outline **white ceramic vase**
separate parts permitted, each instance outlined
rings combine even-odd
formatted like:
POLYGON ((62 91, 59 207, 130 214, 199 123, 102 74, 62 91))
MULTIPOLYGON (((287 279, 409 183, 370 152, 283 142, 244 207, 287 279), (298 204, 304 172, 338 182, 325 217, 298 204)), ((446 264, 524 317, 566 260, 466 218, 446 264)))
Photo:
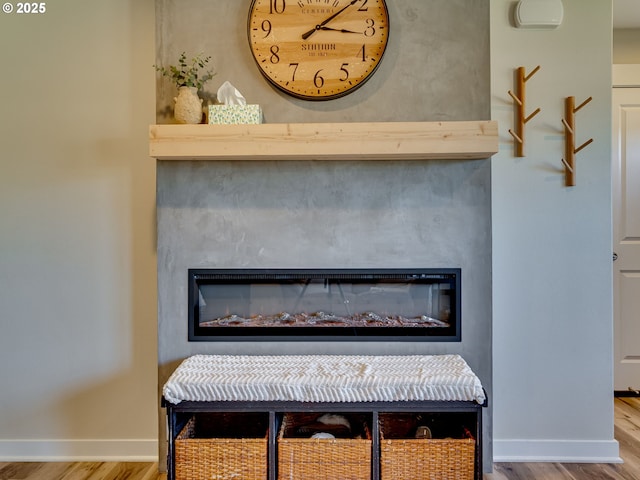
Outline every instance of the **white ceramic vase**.
POLYGON ((198 96, 196 87, 183 86, 179 88, 178 96, 174 98, 175 103, 174 112, 174 116, 177 122, 183 124, 197 124, 201 123, 203 114, 202 109, 202 100, 198 96))

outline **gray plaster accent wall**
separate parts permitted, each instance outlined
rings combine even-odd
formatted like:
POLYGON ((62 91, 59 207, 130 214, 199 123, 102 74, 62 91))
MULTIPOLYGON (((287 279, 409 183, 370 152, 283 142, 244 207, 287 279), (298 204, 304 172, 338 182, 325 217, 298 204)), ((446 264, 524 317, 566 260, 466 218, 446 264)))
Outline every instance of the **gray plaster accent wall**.
MULTIPOLYGON (((420 354, 461 353, 474 370, 491 396, 491 197, 490 160, 444 160, 440 161, 370 161, 328 162, 286 161, 256 162, 161 161, 157 168, 158 257, 158 325, 159 387, 182 359, 195 353, 268 354, 326 353, 335 354, 420 354), (462 343, 408 342, 187 342, 187 268, 279 268, 461 267, 462 271, 462 343)), ((376 75, 353 95, 327 102, 306 102, 290 98, 273 89, 260 75, 251 58, 246 38, 246 17, 250 1, 200 0, 157 0, 157 63, 173 63, 181 51, 211 53, 218 73, 209 86, 210 93, 228 79, 242 91, 249 102, 262 104, 266 122, 434 121, 488 119, 490 109, 489 0, 387 0, 391 21, 390 46, 376 75)), ((171 98, 176 95, 173 85, 158 78, 158 123, 171 123, 171 98)), ((491 466, 491 409, 485 411, 485 466, 491 466)), ((160 411, 161 458, 165 455, 164 412, 160 411)))
POLYGON ((159 352, 161 363, 169 363, 195 353, 302 353, 306 352, 379 353, 422 353, 461 352, 480 370, 490 371, 483 365, 488 348, 484 346, 477 355, 478 346, 490 343, 490 248, 489 161, 381 162, 160 162, 158 166, 158 241, 160 325, 159 352), (187 268, 320 268, 462 267, 462 301, 463 343, 387 343, 383 346, 369 342, 348 342, 307 344, 262 342, 255 344, 187 342, 187 268))
MULTIPOLYGON (((217 90, 226 79, 237 87, 249 103, 262 105, 266 123, 320 122, 478 120, 490 119, 489 0, 387 0, 390 19, 389 43, 382 61, 374 76, 359 89, 346 97, 324 102, 312 102, 295 99, 277 91, 262 77, 251 55, 246 28, 250 0, 156 0, 157 65, 175 64, 181 52, 186 51, 188 56, 201 52, 211 56, 216 75, 204 88, 205 103, 214 101, 217 90)), ((157 77, 157 123, 172 123, 173 99, 177 93, 174 85, 166 78, 157 77)))

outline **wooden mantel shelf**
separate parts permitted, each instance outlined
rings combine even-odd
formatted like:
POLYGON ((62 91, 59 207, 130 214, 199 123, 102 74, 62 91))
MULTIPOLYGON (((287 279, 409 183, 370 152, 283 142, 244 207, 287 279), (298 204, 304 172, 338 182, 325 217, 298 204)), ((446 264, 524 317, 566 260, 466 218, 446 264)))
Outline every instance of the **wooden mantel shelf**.
POLYGON ((150 125, 150 156, 160 160, 419 160, 442 159, 481 159, 489 157, 498 152, 498 130, 496 121, 459 121, 453 122, 306 123, 233 125, 150 125))

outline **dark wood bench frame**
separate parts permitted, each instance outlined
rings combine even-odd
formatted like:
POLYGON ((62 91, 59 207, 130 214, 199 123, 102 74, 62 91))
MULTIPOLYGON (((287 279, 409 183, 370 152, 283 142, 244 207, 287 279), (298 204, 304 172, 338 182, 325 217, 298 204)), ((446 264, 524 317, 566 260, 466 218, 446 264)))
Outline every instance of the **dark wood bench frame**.
POLYGON ((267 480, 277 480, 277 437, 280 425, 281 413, 311 412, 326 413, 332 412, 355 413, 367 413, 372 415, 372 480, 380 480, 380 437, 378 417, 380 413, 469 413, 475 416, 475 431, 472 432, 475 438, 475 480, 482 480, 482 408, 487 406, 487 400, 483 405, 472 401, 406 401, 384 402, 314 402, 268 401, 243 402, 235 401, 209 401, 205 402, 185 401, 175 405, 162 398, 162 407, 166 409, 168 424, 167 480, 175 480, 175 439, 192 415, 197 413, 234 412, 268 413, 269 419, 267 480))

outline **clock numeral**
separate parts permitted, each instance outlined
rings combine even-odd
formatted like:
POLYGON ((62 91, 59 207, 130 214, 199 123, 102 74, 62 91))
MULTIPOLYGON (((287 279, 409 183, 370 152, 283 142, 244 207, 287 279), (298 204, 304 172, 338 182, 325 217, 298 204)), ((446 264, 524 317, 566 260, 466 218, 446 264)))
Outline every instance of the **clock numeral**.
POLYGON ((336 8, 338 7, 340 2, 338 1, 340 0, 335 0, 332 5, 335 9, 336 8))
POLYGON ((358 8, 358 11, 368 11, 368 7, 366 7, 366 5, 368 2, 368 0, 363 0, 363 1, 362 5, 358 8))
POLYGON ((358 56, 363 62, 366 61, 365 44, 363 44, 361 48, 358 52, 358 56))
POLYGON ((315 86, 318 88, 322 88, 324 84, 325 80, 324 79, 320 74, 320 72, 323 70, 321 69, 315 73, 313 81, 315 86))
POLYGON ((290 62, 289 67, 293 67, 293 73, 292 71, 291 81, 295 81, 295 77, 299 63, 291 63, 290 62))
POLYGON ((270 6, 270 10, 269 13, 272 14, 276 13, 277 14, 283 14, 286 8, 286 0, 270 0, 269 2, 270 6))
POLYGON ((261 28, 263 32, 265 32, 264 38, 268 37, 270 34, 272 29, 272 25, 270 21, 268 20, 264 20, 261 25, 261 28))
POLYGON ((345 73, 344 78, 340 77, 339 80, 343 82, 348 80, 349 78, 349 73, 347 69, 345 68, 350 64, 346 63, 343 63, 341 66, 340 70, 345 73))
POLYGON ((374 27, 376 22, 372 19, 367 19, 366 22, 367 27, 364 32, 364 35, 368 37, 374 36, 376 32, 376 30, 374 27))
POLYGON ((276 45, 274 45, 270 47, 271 56, 270 57, 270 63, 275 64, 279 63, 280 59, 278 55, 279 51, 279 47, 276 45))

